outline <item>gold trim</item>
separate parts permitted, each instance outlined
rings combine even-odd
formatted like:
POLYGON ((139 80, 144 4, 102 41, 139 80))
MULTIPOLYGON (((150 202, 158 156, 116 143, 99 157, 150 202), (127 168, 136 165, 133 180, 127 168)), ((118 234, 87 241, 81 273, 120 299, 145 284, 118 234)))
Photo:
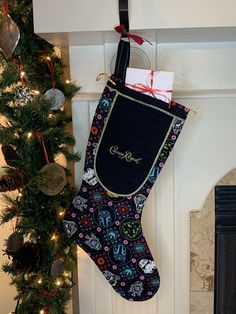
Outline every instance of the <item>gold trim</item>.
POLYGON ((118 197, 121 196, 123 197, 132 195, 139 191, 142 186, 143 186, 150 174, 159 157, 165 143, 176 120, 181 120, 183 121, 184 119, 178 117, 152 105, 147 104, 141 101, 139 101, 135 99, 125 95, 117 91, 116 90, 116 94, 111 104, 111 108, 108 114, 107 118, 106 125, 104 125, 97 147, 96 152, 94 159, 94 168, 95 174, 100 184, 107 192, 107 193, 114 194, 118 197), (120 95, 124 97, 135 101, 145 106, 162 112, 163 113, 167 114, 172 117, 172 121, 169 128, 164 140, 163 141, 161 146, 147 175, 144 180, 139 186, 136 190, 129 194, 119 194, 115 192, 108 189, 101 181, 99 177, 97 172, 96 165, 97 156, 104 133, 108 122, 114 107, 114 105, 118 96, 119 95, 120 95))
POLYGON ((105 73, 101 73, 96 77, 96 81, 99 81, 103 78, 105 78, 109 81, 114 85, 116 85, 116 83, 112 80, 108 74, 104 72, 105 73))
MULTIPOLYGON (((139 103, 143 105, 154 109, 162 112, 163 113, 164 113, 172 117, 175 117, 182 121, 186 120, 185 119, 178 117, 178 116, 168 112, 160 108, 153 106, 155 105, 148 104, 146 103, 129 96, 126 95, 122 93, 117 90, 116 91, 117 93, 122 96, 129 99, 139 103)), ((108 88, 110 87, 108 86, 107 86, 108 88)))
POLYGON ((198 113, 197 112, 196 110, 191 108, 189 112, 188 116, 193 116, 198 113))

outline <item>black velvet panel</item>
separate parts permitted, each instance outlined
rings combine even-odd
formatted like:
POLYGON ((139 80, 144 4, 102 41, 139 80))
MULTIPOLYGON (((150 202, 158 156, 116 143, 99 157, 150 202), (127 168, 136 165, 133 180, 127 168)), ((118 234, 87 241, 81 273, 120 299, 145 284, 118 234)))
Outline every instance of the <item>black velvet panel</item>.
POLYGON ((95 161, 95 165, 98 178, 105 188, 117 194, 128 195, 134 193, 145 181, 151 169, 159 151, 166 137, 173 119, 173 117, 157 109, 137 102, 123 96, 119 95, 116 100, 109 118, 104 132, 101 138, 95 161))
MULTIPOLYGON (((115 86, 116 90, 120 92, 122 94, 124 94, 132 98, 137 99, 145 103, 147 103, 159 108, 182 119, 186 119, 189 112, 189 109, 185 107, 180 104, 174 102, 174 103, 169 104, 161 100, 151 96, 141 93, 140 92, 130 88, 126 87, 123 81, 118 79, 114 76, 111 76, 112 80, 116 82, 115 86)), ((111 82, 107 81, 107 86, 111 88, 114 88, 114 86, 111 82)))

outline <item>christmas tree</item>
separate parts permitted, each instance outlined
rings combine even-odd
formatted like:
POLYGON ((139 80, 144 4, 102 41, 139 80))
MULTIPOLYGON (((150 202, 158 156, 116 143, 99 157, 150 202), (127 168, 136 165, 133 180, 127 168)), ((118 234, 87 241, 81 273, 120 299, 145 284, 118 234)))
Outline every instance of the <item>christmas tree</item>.
POLYGON ((11 278, 11 282, 17 289, 15 313, 31 314, 38 313, 62 314, 66 313, 66 307, 71 297, 71 288, 73 284, 70 276, 75 263, 74 249, 63 231, 62 221, 65 210, 76 193, 71 185, 67 183, 68 170, 58 163, 58 156, 64 156, 67 161, 79 161, 79 155, 72 152, 69 147, 74 145, 74 138, 66 129, 71 120, 64 111, 64 100, 72 98, 79 88, 72 82, 63 80, 64 66, 54 47, 33 32, 32 0, 11 0, 2 4, 0 23, 0 113, 4 118, 4 122, 0 127, 0 144, 7 166, 0 178, 0 189, 6 205, 1 210, 0 224, 11 222, 15 225, 5 244, 5 253, 9 258, 7 263, 2 266, 4 272, 8 273, 11 278))

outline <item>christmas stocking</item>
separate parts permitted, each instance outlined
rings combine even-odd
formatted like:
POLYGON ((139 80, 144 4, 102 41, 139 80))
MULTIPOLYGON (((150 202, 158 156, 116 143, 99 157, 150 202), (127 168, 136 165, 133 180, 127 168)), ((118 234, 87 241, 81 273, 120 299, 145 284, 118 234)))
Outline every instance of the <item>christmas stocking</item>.
POLYGON ((84 173, 81 189, 73 201, 64 218, 64 227, 68 236, 86 251, 99 268, 112 287, 124 298, 131 301, 142 301, 147 300, 155 294, 159 288, 160 280, 156 264, 149 249, 142 230, 141 217, 144 206, 151 189, 178 137, 188 113, 188 109, 177 103, 170 105, 162 101, 128 88, 124 84, 125 72, 129 58, 129 43, 121 40, 119 44, 115 74, 108 82, 96 109, 87 146, 84 173))

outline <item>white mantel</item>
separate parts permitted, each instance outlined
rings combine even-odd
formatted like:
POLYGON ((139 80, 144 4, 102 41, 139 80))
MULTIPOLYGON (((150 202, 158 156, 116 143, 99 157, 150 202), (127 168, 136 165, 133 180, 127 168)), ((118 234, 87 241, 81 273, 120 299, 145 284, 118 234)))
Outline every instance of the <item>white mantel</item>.
MULTIPOLYGON (((176 1, 172 0, 129 0, 130 29, 143 36, 150 41, 157 39, 159 43, 170 42, 229 41, 236 41, 236 21, 235 17, 236 5, 235 0, 180 0, 176 1)), ((118 7, 118 0, 69 0, 33 0, 34 12, 34 20, 35 32, 58 46, 67 45, 92 45, 118 41, 118 36, 113 29, 115 25, 119 24, 118 7)))

